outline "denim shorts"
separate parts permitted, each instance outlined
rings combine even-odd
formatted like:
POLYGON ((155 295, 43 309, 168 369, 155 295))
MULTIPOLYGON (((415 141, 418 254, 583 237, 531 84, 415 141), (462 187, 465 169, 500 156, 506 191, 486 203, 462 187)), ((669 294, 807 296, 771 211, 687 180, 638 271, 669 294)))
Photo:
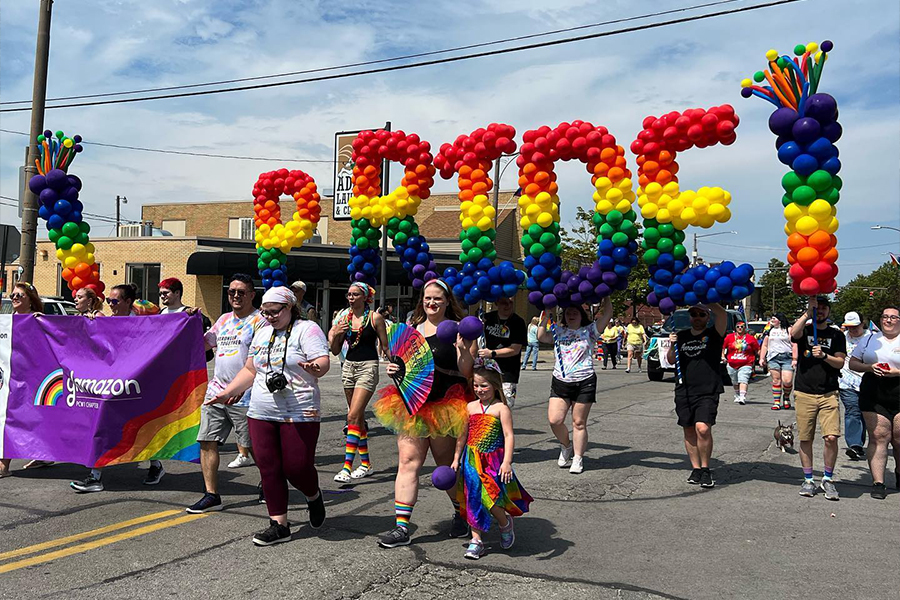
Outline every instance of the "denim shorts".
POLYGON ((751 378, 753 371, 753 365, 746 365, 736 368, 732 367, 731 365, 727 365, 727 370, 733 382, 748 384, 751 378))
POLYGON ((794 369, 792 363, 792 355, 789 353, 781 353, 772 357, 767 360, 769 370, 789 371, 793 373, 794 369))

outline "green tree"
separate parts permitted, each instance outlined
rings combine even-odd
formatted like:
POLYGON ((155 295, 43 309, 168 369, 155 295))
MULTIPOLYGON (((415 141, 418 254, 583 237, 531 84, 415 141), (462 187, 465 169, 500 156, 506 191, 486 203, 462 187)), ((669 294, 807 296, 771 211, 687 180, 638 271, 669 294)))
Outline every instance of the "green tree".
POLYGON ((846 285, 838 288, 832 310, 833 319, 837 323, 848 311, 856 311, 865 319, 870 319, 880 326, 879 317, 885 307, 891 305, 896 306, 900 300, 900 267, 887 262, 867 275, 858 275, 846 285))
POLYGON ((788 274, 788 269, 785 263, 776 258, 772 258, 768 264, 768 269, 762 276, 756 286, 760 293, 761 313, 768 315, 778 312, 783 312, 788 318, 793 319, 797 317, 805 306, 805 300, 793 292, 788 274))

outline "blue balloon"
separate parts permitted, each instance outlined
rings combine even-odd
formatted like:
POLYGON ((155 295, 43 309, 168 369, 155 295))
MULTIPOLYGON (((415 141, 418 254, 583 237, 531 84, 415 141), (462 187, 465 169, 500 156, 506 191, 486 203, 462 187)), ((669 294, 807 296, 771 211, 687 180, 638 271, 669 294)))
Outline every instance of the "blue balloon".
POLYGON ((539 261, 541 265, 551 268, 557 266, 559 258, 555 256, 549 252, 545 252, 545 253, 541 255, 539 261))
POLYGON ((267 279, 271 278, 273 271, 271 268, 267 268, 262 271, 261 272, 260 274, 262 278, 267 279))
POLYGON ((498 284, 493 284, 490 289, 490 293, 491 299, 490 301, 495 301, 500 298, 503 293, 503 287, 498 284))
POLYGON ((609 256, 601 256, 598 260, 601 269, 605 271, 610 271, 614 267, 615 263, 614 259, 609 256))
POLYGON ((669 253, 661 253, 656 263, 658 267, 663 269, 670 270, 674 270, 673 268, 675 265, 675 260, 673 254, 669 253))
POLYGON ((628 260, 627 264, 632 268, 637 265, 637 264, 639 260, 637 255, 635 254, 630 254, 628 258, 628 260))
POLYGON ((410 236, 407 241, 407 246, 411 248, 418 248, 422 241, 419 236, 410 236))
POLYGON ((47 225, 48 229, 61 229, 66 221, 60 215, 53 214, 48 218, 47 225))
POLYGON ((676 259, 672 270, 677 273, 683 272, 687 266, 686 261, 680 259, 676 259))
POLYGON ((615 247, 612 252, 612 257, 616 262, 621 263, 625 263, 628 259, 629 253, 626 247, 615 247))
POLYGON ((518 285, 511 283, 507 283, 502 286, 502 295, 505 297, 511 297, 515 296, 518 290, 518 285))
POLYGON ((267 289, 272 287, 273 284, 273 280, 269 278, 263 278, 262 281, 263 287, 267 289))
POLYGON ((713 303, 720 302, 722 298, 718 291, 714 288, 709 288, 706 293, 705 299, 702 303, 713 303))
POLYGON ((463 266, 462 272, 467 275, 469 275, 473 274, 476 270, 476 266, 474 263, 470 262, 466 262, 463 266))
POLYGON ((279 270, 274 270, 272 276, 273 282, 280 282, 284 283, 287 277, 285 271, 278 269, 279 270))
POLYGON ((796 158, 792 164, 792 169, 802 176, 808 176, 819 168, 819 163, 812 155, 806 154, 801 154, 796 158))
POLYGON ((721 277, 721 273, 718 269, 714 267, 705 273, 704 279, 709 286, 714 286, 717 280, 721 277))
POLYGON ((788 141, 779 147, 777 153, 779 161, 786 165, 790 166, 794 161, 802 152, 800 146, 794 141, 788 141))
POLYGON ((704 264, 700 264, 693 268, 694 276, 699 279, 703 278, 710 268, 704 264))
POLYGON ((543 293, 547 294, 552 293, 555 283, 552 279, 548 278, 543 280, 540 284, 539 288, 543 293))
POLYGON ((637 251, 638 247, 638 245, 636 241, 633 240, 628 243, 626 247, 630 253, 633 253, 637 251))
POLYGON ((659 269, 656 273, 654 277, 655 281, 662 285, 666 285, 670 284, 673 280, 673 274, 669 271, 665 269, 659 269))
POLYGON ((692 289, 698 296, 705 294, 709 288, 709 286, 705 280, 700 279, 693 284, 692 289))
POLYGON ((822 170, 824 170, 833 176, 839 172, 841 168, 841 163, 839 159, 835 156, 828 159, 821 165, 822 170))
POLYGON ((718 264, 718 268, 721 274, 728 276, 736 267, 734 263, 730 261, 725 261, 719 265, 718 264))
POLYGON ((665 297, 668 292, 668 287, 657 283, 654 287, 653 292, 659 297, 665 297))
POLYGON ((750 295, 747 287, 740 285, 735 285, 731 290, 730 294, 732 301, 737 301, 742 299, 750 295))
POLYGON ((698 300, 697 294, 692 291, 689 291, 684 294, 684 304, 689 306, 693 306, 699 303, 699 298, 698 300))
POLYGON ((821 162, 826 160, 836 155, 836 148, 826 137, 820 137, 807 146, 806 152, 814 157, 821 162))
POLYGON ((545 278, 549 275, 549 271, 545 267, 541 265, 537 265, 532 269, 531 273, 532 277, 539 281, 543 280, 545 278))
POLYGON ((429 250, 429 246, 427 242, 423 239, 419 249, 423 252, 428 252, 429 250))
POLYGON ((415 263, 426 265, 430 263, 431 258, 429 254, 425 252, 419 252, 416 257, 415 263))
POLYGON ((456 277, 458 274, 458 270, 452 267, 448 267, 444 272, 444 276, 447 277, 456 277))
POLYGON ((537 263, 538 265, 538 260, 534 257, 530 255, 525 257, 523 262, 525 269, 531 270, 537 263))
POLYGON ((362 266, 362 271, 367 274, 374 274, 375 270, 375 265, 372 263, 364 263, 362 266))
POLYGON ((616 264, 613 270, 618 277, 623 278, 627 278, 631 271, 631 267, 626 265, 616 264))
POLYGON ((723 295, 729 294, 734 284, 730 277, 724 275, 716 281, 715 286, 716 291, 723 295))
POLYGON ((615 246, 611 240, 607 239, 603 239, 598 246, 598 250, 605 255, 609 255, 613 250, 615 246))
POLYGON ((493 267, 493 263, 491 259, 483 257, 477 262, 477 268, 480 270, 487 271, 493 267))
POLYGON ((528 277, 526 282, 526 286, 529 291, 535 291, 539 288, 539 284, 538 283, 534 278, 530 277, 528 277))

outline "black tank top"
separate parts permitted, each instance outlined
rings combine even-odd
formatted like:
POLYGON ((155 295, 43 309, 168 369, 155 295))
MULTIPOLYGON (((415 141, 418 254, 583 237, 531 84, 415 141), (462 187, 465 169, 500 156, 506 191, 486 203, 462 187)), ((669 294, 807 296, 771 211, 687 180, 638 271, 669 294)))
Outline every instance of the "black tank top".
POLYGON ((348 340, 349 348, 346 355, 346 360, 351 361, 374 361, 378 360, 377 349, 377 335, 370 315, 369 322, 358 333, 349 335, 348 340), (358 342, 355 336, 359 336, 358 342))
POLYGON ((457 353, 455 345, 441 342, 435 334, 425 338, 432 351, 435 367, 432 389, 425 402, 437 401, 443 399, 450 387, 457 384, 466 385, 467 381, 462 375, 450 375, 446 371, 458 372, 458 364, 457 353))

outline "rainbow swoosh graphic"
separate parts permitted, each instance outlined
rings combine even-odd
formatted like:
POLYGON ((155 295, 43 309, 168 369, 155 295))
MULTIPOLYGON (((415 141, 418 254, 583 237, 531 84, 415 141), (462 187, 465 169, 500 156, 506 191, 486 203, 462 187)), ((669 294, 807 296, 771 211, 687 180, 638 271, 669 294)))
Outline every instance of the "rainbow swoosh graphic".
POLYGON ((154 410, 131 419, 123 427, 121 442, 100 456, 94 466, 98 468, 112 464, 143 461, 153 459, 169 459, 193 462, 199 462, 199 445, 196 440, 200 424, 201 407, 206 391, 207 375, 206 368, 188 372, 178 378, 169 391, 164 402, 154 410))
POLYGON ((34 406, 55 406, 58 400, 64 396, 63 369, 57 369, 46 376, 40 385, 34 399, 34 406))

